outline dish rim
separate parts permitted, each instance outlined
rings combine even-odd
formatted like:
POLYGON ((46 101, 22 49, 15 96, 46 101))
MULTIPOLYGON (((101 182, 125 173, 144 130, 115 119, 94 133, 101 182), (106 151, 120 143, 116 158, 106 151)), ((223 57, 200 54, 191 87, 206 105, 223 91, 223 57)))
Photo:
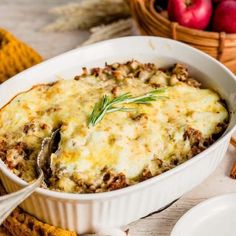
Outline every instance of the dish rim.
MULTIPOLYGON (((175 174, 175 173, 192 165, 210 152, 217 148, 217 144, 218 145, 223 142, 225 138, 236 130, 236 125, 235 123, 231 129, 227 128, 220 138, 204 151, 198 154, 189 160, 167 171, 142 182, 120 189, 107 192, 95 193, 71 193, 55 191, 47 189, 39 188, 36 189, 35 193, 51 198, 56 199, 76 201, 104 200, 104 199, 116 197, 136 191, 139 191, 155 183, 171 176, 175 174)), ((7 86, 13 79, 23 75, 28 72, 37 68, 46 63, 46 64, 52 61, 60 59, 67 55, 67 56, 76 52, 77 53, 82 50, 86 50, 88 48, 98 47, 108 43, 113 43, 117 41, 125 40, 135 40, 136 38, 141 39, 139 38, 150 39, 164 41, 174 44, 180 45, 189 49, 198 54, 217 64, 219 67, 230 75, 236 83, 236 78, 234 74, 230 70, 220 63, 220 62, 199 50, 183 43, 175 40, 157 37, 151 36, 128 36, 130 37, 125 37, 113 39, 108 40, 89 45, 79 48, 74 49, 44 61, 43 62, 28 69, 18 74, 10 79, 6 81, 0 86, 5 85, 7 86)), ((0 160, 0 169, 3 174, 22 187, 27 186, 27 184, 24 180, 17 176, 9 170, 2 160, 0 160)))

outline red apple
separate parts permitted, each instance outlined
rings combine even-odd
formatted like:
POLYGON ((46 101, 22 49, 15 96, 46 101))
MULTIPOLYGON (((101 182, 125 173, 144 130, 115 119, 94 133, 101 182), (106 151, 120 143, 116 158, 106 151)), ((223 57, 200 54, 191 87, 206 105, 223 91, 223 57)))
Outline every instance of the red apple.
POLYGON ((212 0, 213 2, 213 4, 217 4, 221 2, 223 0, 212 0))
POLYGON ((236 0, 212 0, 213 4, 216 5, 217 5, 222 2, 227 1, 236 1, 236 0))
MULTIPOLYGON (((226 1, 233 1, 231 0, 212 0, 213 4, 213 8, 216 9, 216 8, 219 4, 220 3, 226 1)), ((235 1, 236 1, 236 0, 232 0, 235 1)), ((213 11, 214 13, 214 10, 213 11)))
POLYGON ((201 29, 205 29, 209 24, 212 14, 212 1, 210 0, 169 0, 168 3, 168 9, 169 19, 173 21, 177 21, 179 24, 190 28, 201 29))
POLYGON ((216 9, 215 12, 213 19, 213 31, 231 33, 236 33, 236 1, 232 0, 225 0, 220 3, 216 9))
POLYGON ((225 1, 223 0, 212 0, 214 10, 216 8, 220 2, 225 1))
POLYGON ((213 4, 217 4, 221 2, 232 1, 236 1, 236 0, 212 0, 213 4))
POLYGON ((236 0, 212 0, 214 4, 215 3, 218 3, 226 1, 236 1, 236 0))

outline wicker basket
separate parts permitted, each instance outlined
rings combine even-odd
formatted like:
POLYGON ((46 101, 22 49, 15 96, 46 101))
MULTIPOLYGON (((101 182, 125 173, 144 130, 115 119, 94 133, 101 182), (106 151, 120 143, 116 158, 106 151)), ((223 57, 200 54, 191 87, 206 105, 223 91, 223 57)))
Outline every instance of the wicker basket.
POLYGON ((228 34, 224 33, 210 32, 199 30, 192 29, 179 25, 178 23, 169 21, 168 19, 161 14, 156 12, 154 8, 154 0, 129 0, 132 15, 136 22, 141 34, 147 35, 151 35, 170 38, 186 43, 205 52, 223 63, 236 74, 236 34, 228 34))

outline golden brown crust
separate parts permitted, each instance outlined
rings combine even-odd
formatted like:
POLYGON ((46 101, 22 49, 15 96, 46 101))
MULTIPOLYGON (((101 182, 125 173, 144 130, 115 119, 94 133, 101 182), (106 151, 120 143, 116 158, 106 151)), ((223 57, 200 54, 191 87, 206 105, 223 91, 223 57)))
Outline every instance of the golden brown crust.
POLYGON ((12 235, 8 232, 7 231, 3 226, 0 226, 0 236, 9 236, 12 235))
MULTIPOLYGON (((175 128, 178 132, 179 138, 175 139, 173 132, 170 128, 166 128, 168 135, 164 135, 166 139, 173 143, 177 143, 179 139, 187 145, 183 147, 189 150, 180 151, 173 153, 174 151, 169 150, 163 163, 160 163, 163 155, 159 153, 161 160, 152 160, 143 170, 143 165, 139 170, 138 178, 126 176, 127 169, 124 168, 118 171, 113 167, 115 162, 107 165, 107 170, 103 172, 104 162, 100 165, 96 174, 94 172, 91 179, 87 178, 87 173, 84 174, 82 170, 76 171, 68 170, 67 165, 71 164, 74 165, 74 159, 69 160, 62 151, 63 160, 53 164, 51 177, 47 178, 47 187, 52 190, 58 191, 80 193, 92 193, 110 191, 122 188, 150 178, 160 174, 184 162, 204 150, 215 140, 214 136, 222 131, 226 129, 228 122, 220 124, 217 128, 213 136, 206 136, 202 134, 200 130, 191 128, 189 124, 181 121, 181 125, 178 124, 175 128)), ((115 63, 110 65, 106 64, 104 68, 94 68, 90 70, 83 68, 83 73, 75 78, 77 82, 71 81, 75 89, 88 79, 93 85, 94 79, 104 81, 106 90, 116 97, 122 93, 122 86, 130 86, 130 90, 140 84, 144 83, 143 88, 161 87, 170 90, 170 96, 177 101, 178 93, 182 94, 183 90, 175 90, 175 86, 191 88, 191 92, 198 92, 197 88, 202 84, 189 77, 187 66, 177 63, 172 68, 160 69, 152 63, 144 64, 134 60, 123 63, 115 63), (176 96, 171 93, 171 90, 175 92, 176 96)), ((12 134, 14 142, 5 142, 11 139, 11 135, 7 136, 3 126, 0 142, 0 157, 11 170, 14 173, 26 181, 31 181, 36 178, 35 165, 36 156, 39 150, 41 141, 45 135, 49 135, 58 125, 63 124, 66 130, 70 119, 62 121, 60 111, 57 115, 57 111, 63 110, 63 107, 56 103, 41 109, 35 111, 35 115, 27 115, 27 120, 19 125, 19 130, 24 134, 24 142, 29 143, 28 147, 20 144, 16 134, 12 134), (36 136, 37 146, 32 145, 36 142, 28 141, 29 136, 32 141, 36 136), (47 119, 39 119, 43 114, 46 114, 47 119), (44 128, 48 132, 41 132, 44 128)), ((133 113, 129 113, 127 117, 136 123, 135 126, 145 128, 150 119, 148 115, 142 110, 133 113)), ((31 89, 39 87, 39 93, 47 91, 49 92, 45 99, 51 99, 56 91, 64 92, 60 87, 50 89, 50 87, 61 82, 52 82, 54 83, 37 85, 31 89)), ((136 135, 132 138, 132 142, 137 146, 142 132, 135 128, 136 135)), ((117 139, 115 134, 111 134, 107 140, 108 148, 115 143, 117 139)), ((142 150, 148 150, 148 153, 156 152, 155 148, 150 151, 149 144, 145 143, 142 150)), ((84 128, 81 134, 84 139, 86 132, 85 121, 87 115, 85 115, 82 124, 84 128)), ((176 123, 170 114, 165 122, 170 122, 170 127, 176 123)), ((189 120, 196 119, 192 117, 193 111, 188 111, 184 116, 189 116, 189 120)), ((187 101, 184 101, 182 105, 176 108, 176 113, 182 113, 180 108, 184 106, 187 101)), ((77 146, 76 142, 72 139, 71 144, 66 144, 62 149, 67 145, 77 146)), ((92 154, 89 162, 93 162, 95 159, 92 154)), ((71 135, 68 135, 67 139, 71 140, 71 135)), ((8 134, 13 131, 10 127, 8 134)), ((217 94, 213 97, 217 100, 217 94)), ((114 157, 112 152, 109 156, 114 157)), ((77 145, 81 145, 79 140, 77 145)), ((68 114, 67 109, 64 113, 68 114)), ((73 117, 77 116, 76 112, 73 117)))

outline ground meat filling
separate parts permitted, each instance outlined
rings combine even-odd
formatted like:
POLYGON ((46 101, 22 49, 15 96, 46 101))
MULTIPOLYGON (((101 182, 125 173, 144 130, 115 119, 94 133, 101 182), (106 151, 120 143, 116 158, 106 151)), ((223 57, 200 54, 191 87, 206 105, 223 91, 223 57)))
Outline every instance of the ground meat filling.
MULTIPOLYGON (((52 173, 51 177, 46 181, 47 187, 53 190, 59 191, 81 193, 95 193, 115 190, 123 188, 138 182, 144 181, 152 177, 160 174, 173 168, 203 151, 219 138, 226 129, 228 125, 228 119, 223 122, 219 123, 211 137, 205 139, 201 131, 189 126, 184 131, 181 138, 190 144, 190 150, 185 160, 177 154, 173 154, 170 160, 166 161, 157 156, 151 161, 150 165, 145 166, 140 174, 135 178, 131 180, 127 178, 125 174, 121 172, 116 172, 108 166, 101 170, 99 174, 103 178, 98 178, 95 182, 83 181, 81 174, 75 173, 71 174, 65 173, 63 169, 58 170, 52 173)), ((120 63, 106 64, 104 68, 94 68, 90 70, 83 68, 81 75, 77 75, 74 80, 78 81, 89 76, 96 76, 100 81, 115 80, 116 84, 108 89, 115 98, 119 93, 119 84, 134 78, 139 80, 155 89, 164 87, 174 86, 180 82, 195 88, 201 88, 201 83, 190 77, 187 67, 185 65, 177 63, 172 67, 166 69, 158 68, 155 64, 151 63, 143 64, 135 60, 124 63, 120 63)), ((35 169, 36 160, 40 147, 34 148, 23 142, 19 141, 15 143, 7 143, 4 138, 0 139, 0 159, 17 175, 27 181, 31 181, 37 177, 35 169)), ((23 134, 32 136, 36 142, 41 143, 43 138, 50 135, 37 134, 43 132, 50 134, 56 129, 45 121, 39 124, 30 121, 24 124, 21 128, 23 134)), ((138 113, 128 113, 128 119, 134 122, 137 126, 145 124, 148 119, 147 114, 142 112, 138 113)), ((52 107, 44 111, 47 113, 55 113, 62 108, 58 107, 52 107)), ((51 87, 56 83, 52 83, 47 86, 51 87)), ((111 144, 116 140, 111 139, 111 144)))
MULTIPOLYGON (((124 80, 128 78, 139 78, 143 82, 150 84, 155 88, 168 86, 171 85, 175 85, 178 81, 184 82, 193 87, 199 88, 202 85, 198 81, 190 77, 189 76, 188 70, 186 66, 182 64, 176 63, 173 67, 168 69, 164 69, 158 68, 155 64, 151 63, 142 64, 135 60, 126 62, 125 64, 116 63, 110 64, 112 65, 106 64, 105 68, 93 68, 90 72, 85 68, 83 68, 83 72, 80 76, 75 76, 74 80, 78 80, 89 75, 99 77, 100 80, 104 81, 110 79, 115 79, 119 81, 124 80)), ((117 88, 114 88, 113 93, 115 94, 117 88)))

